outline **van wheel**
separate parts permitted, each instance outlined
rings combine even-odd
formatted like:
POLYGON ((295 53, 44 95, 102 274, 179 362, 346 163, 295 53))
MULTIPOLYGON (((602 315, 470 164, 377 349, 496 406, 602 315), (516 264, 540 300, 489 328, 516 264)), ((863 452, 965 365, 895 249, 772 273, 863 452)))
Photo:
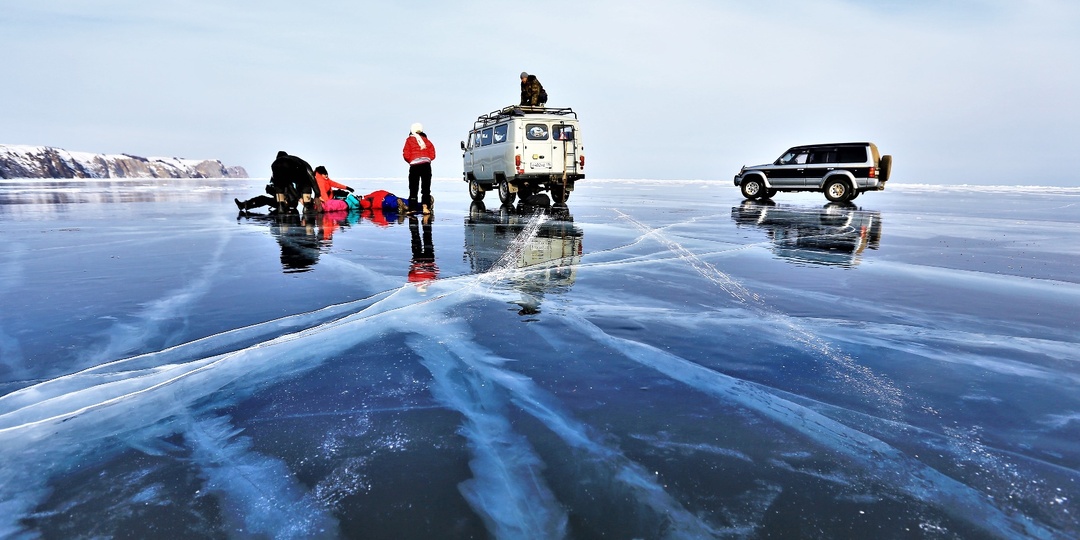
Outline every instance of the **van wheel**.
POLYGON ((564 203, 568 200, 570 191, 559 185, 552 185, 550 188, 550 192, 552 199, 553 203, 559 204, 564 203))
POLYGON ((824 186, 824 192, 827 199, 832 202, 845 202, 850 199, 852 191, 845 179, 834 178, 826 182, 824 186))
POLYGON ((880 158, 879 165, 879 177, 881 182, 886 182, 891 175, 892 161, 892 155, 885 155, 880 158))
POLYGON ((468 187, 470 196, 472 200, 478 202, 483 200, 485 195, 485 191, 484 190, 475 179, 469 181, 468 187))
POLYGON ((469 213, 469 218, 474 221, 477 221, 481 219, 486 211, 486 208, 483 202, 475 201, 470 204, 469 213))
POLYGON ((504 204, 513 204, 516 194, 510 191, 510 187, 507 180, 502 180, 498 185, 498 193, 500 201, 504 204))
POLYGON ((741 183, 741 192, 746 199, 755 199, 760 198, 767 189, 763 181, 761 176, 753 175, 743 179, 741 183))

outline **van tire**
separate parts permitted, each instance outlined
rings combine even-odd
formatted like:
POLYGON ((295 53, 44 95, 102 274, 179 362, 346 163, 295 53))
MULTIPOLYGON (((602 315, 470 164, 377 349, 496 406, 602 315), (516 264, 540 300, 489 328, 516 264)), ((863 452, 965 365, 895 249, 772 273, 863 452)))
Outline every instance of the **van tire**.
POLYGON ((880 171, 879 176, 881 182, 887 182, 891 175, 892 161, 892 155, 885 155, 880 158, 879 167, 880 171))
POLYGON ((564 203, 568 200, 570 192, 564 186, 560 185, 552 185, 550 188, 550 192, 553 203, 559 204, 564 203))
POLYGON ((504 204, 508 205, 513 204, 516 197, 515 193, 510 191, 509 181, 503 179, 498 184, 498 193, 500 201, 504 204))
POLYGON ((478 202, 484 200, 485 192, 482 186, 480 186, 477 180, 471 179, 468 184, 469 193, 472 200, 478 202))

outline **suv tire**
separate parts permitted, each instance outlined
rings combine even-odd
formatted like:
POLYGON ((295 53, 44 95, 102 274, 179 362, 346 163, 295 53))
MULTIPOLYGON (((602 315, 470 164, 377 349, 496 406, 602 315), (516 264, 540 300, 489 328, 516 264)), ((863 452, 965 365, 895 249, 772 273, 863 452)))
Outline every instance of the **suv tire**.
POLYGON ((753 200, 763 197, 768 188, 765 185, 763 178, 759 175, 753 175, 743 179, 740 186, 743 196, 747 199, 753 200))
POLYGON ((888 181, 891 174, 892 162, 892 155, 885 155, 880 158, 879 167, 879 177, 882 182, 888 181))
POLYGON ((827 199, 832 202, 845 202, 851 199, 852 189, 846 178, 832 178, 824 183, 824 192, 827 199))

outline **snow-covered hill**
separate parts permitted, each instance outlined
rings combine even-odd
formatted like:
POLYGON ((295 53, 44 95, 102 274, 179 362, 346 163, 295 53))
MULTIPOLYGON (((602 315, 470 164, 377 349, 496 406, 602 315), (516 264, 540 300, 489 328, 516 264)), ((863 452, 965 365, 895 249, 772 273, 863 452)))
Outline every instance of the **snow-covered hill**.
POLYGON ((46 146, 0 145, 0 178, 6 179, 15 178, 248 178, 243 166, 227 167, 217 160, 201 160, 159 157, 147 158, 123 154, 96 154, 84 152, 75 152, 46 146))

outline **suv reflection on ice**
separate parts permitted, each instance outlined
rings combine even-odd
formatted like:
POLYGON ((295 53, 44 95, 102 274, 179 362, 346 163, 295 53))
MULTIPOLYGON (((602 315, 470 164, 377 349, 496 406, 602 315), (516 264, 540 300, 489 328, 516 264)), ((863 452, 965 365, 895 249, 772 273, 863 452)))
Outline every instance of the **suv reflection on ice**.
POLYGON ((882 191, 891 173, 892 155, 881 156, 875 144, 868 142, 852 142, 798 146, 790 148, 773 163, 748 167, 744 166, 734 178, 734 185, 741 188, 743 196, 748 199, 770 199, 778 192, 812 191, 823 192, 828 200, 834 202, 844 202, 854 199, 864 191, 882 191))
POLYGON ((881 236, 881 217, 879 212, 861 210, 849 203, 831 203, 820 209, 778 205, 771 201, 748 201, 732 208, 732 218, 738 227, 756 228, 763 230, 771 241, 773 253, 779 258, 796 264, 853 267, 859 264, 863 251, 867 248, 874 250, 879 248, 881 236))

